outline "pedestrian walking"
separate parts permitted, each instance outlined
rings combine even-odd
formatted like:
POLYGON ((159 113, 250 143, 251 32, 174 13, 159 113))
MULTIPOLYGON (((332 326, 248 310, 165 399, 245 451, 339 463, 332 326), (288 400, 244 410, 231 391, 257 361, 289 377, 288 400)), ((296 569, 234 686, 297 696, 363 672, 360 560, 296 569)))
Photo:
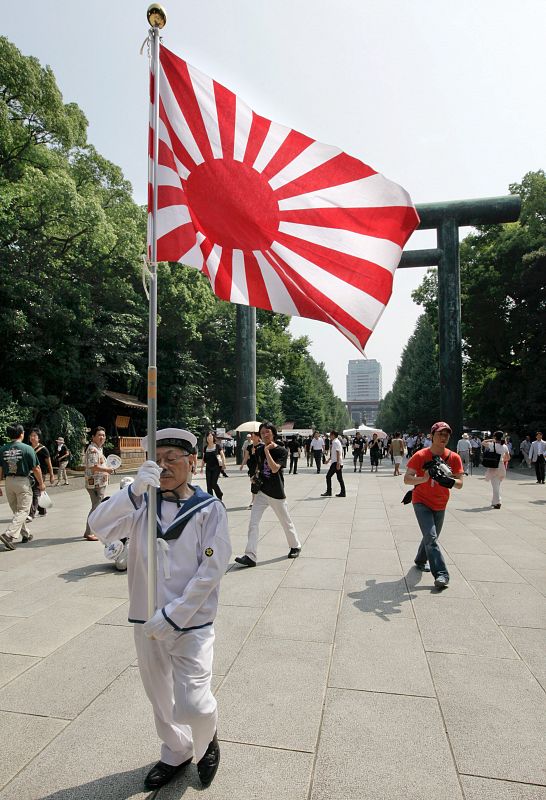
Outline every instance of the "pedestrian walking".
POLYGON ((331 431, 329 435, 330 439, 330 455, 329 460, 330 466, 326 475, 326 491, 320 496, 325 497, 331 497, 332 493, 332 479, 334 474, 338 480, 340 491, 335 497, 346 497, 346 491, 342 473, 343 467, 343 448, 336 431, 331 431))
POLYGON ((374 473, 374 467, 377 474, 378 469, 380 456, 381 444, 376 434, 374 433, 371 440, 369 444, 369 448, 371 468, 371 472, 374 473))
POLYGON ((63 437, 59 436, 56 440, 56 446, 57 448, 55 458, 58 470, 56 486, 62 485, 68 485, 67 470, 68 462, 69 464, 70 452, 66 445, 63 437))
MULTIPOLYGON (((34 450, 39 462, 43 480, 48 473, 50 480, 50 485, 54 485, 54 475, 52 463, 49 451, 41 441, 41 430, 38 428, 33 428, 29 435, 29 439, 30 445, 34 450)), ((31 479, 33 496, 29 516, 33 519, 37 513, 41 516, 45 516, 47 512, 46 509, 39 506, 38 502, 41 492, 37 481, 32 476, 31 479)))
POLYGON ((206 440, 203 446, 203 450, 201 466, 201 473, 205 470, 207 493, 212 495, 214 493, 220 501, 223 497, 223 493, 219 486, 218 481, 221 473, 226 467, 224 453, 217 437, 213 432, 209 432, 206 437, 206 440))
POLYGON ((366 445, 365 441, 362 437, 362 435, 358 430, 352 443, 352 451, 354 468, 354 472, 358 471, 357 470, 357 461, 359 466, 359 472, 362 472, 363 461, 366 445))
POLYGON ((457 444, 457 452, 461 459, 463 466, 464 474, 468 476, 468 470, 470 459, 471 449, 471 445, 468 433, 463 433, 457 444))
POLYGON ((289 474, 293 473, 294 475, 297 474, 298 461, 301 454, 301 444, 299 439, 297 436, 291 438, 288 442, 287 447, 289 451, 290 455, 290 459, 289 474))
POLYGON ((310 446, 311 453, 315 462, 317 475, 321 472, 321 465, 323 460, 325 449, 325 441, 318 431, 314 431, 310 446))
POLYGON ((266 509, 271 506, 283 529, 289 546, 288 558, 297 558, 301 550, 301 545, 293 522, 289 514, 284 487, 283 470, 286 466, 288 451, 277 442, 278 435, 276 427, 271 422, 265 422, 260 425, 259 431, 262 442, 256 449, 257 466, 252 488, 255 495, 250 516, 247 545, 243 556, 234 558, 238 564, 248 567, 255 567, 257 563, 257 547, 260 521, 266 509))
MULTIPOLYGON (((46 491, 41 470, 37 457, 32 447, 23 443, 24 429, 21 424, 10 424, 5 431, 11 443, 0 447, 0 480, 5 479, 5 487, 8 503, 13 514, 13 518, 4 532, 0 534, 0 538, 7 550, 15 551, 20 535, 23 543, 30 541, 33 537, 26 527, 32 500, 31 474, 36 481, 40 491, 46 491)), ((0 497, 4 493, 0 487, 0 497)))
POLYGON ((530 452, 531 444, 531 438, 527 434, 520 444, 521 466, 525 468, 531 468, 530 452))
POLYGON ((485 480, 490 482, 492 487, 492 497, 491 504, 494 509, 501 509, 501 503, 500 486, 506 475, 507 466, 510 459, 509 449, 505 442, 502 431, 495 431, 493 439, 485 439, 482 444, 485 450, 498 455, 499 458, 497 467, 487 467, 485 474, 485 480))
MULTIPOLYGON (((109 480, 109 475, 114 472, 107 464, 103 452, 103 446, 106 440, 106 433, 104 427, 96 426, 91 433, 91 440, 86 449, 84 458, 85 474, 85 484, 91 503, 90 514, 104 499, 109 480)), ((83 536, 87 541, 97 541, 97 538, 89 528, 89 516, 83 536)))
POLYGON ((543 435, 541 431, 537 431, 535 440, 531 444, 529 455, 531 461, 534 465, 537 480, 536 481, 537 484, 545 484, 545 467, 546 443, 543 439, 543 435))
MULTIPOLYGON (((149 460, 140 467, 133 483, 96 508, 89 519, 92 529, 106 545, 124 536, 130 540, 128 555, 129 621, 135 623, 134 632, 139 669, 144 688, 153 708, 156 730, 162 743, 160 759, 148 773, 144 783, 146 790, 156 790, 168 783, 195 758, 201 784, 206 787, 212 782, 219 766, 220 752, 217 736, 217 703, 211 690, 215 617, 217 612, 220 581, 226 570, 231 553, 226 511, 222 504, 199 488, 190 486, 190 457, 195 451, 197 438, 186 429, 168 428, 156 432, 157 463, 149 460), (150 487, 157 492, 157 595, 162 605, 147 622, 148 565, 148 512, 147 493, 150 487)), ((147 449, 147 436, 141 445, 147 449)))
POLYGON ((464 474, 460 456, 446 448, 451 432, 450 426, 445 422, 437 422, 431 428, 431 445, 416 452, 408 462, 404 478, 404 483, 413 487, 412 500, 415 515, 422 534, 422 539, 415 558, 415 566, 420 569, 427 572, 427 559, 434 579, 434 584, 437 589, 446 589, 449 583, 449 573, 438 540, 444 522, 445 512, 452 488, 462 488, 464 474))
POLYGON ((472 465, 476 468, 480 466, 481 450, 481 441, 477 435, 478 434, 473 434, 470 440, 471 449, 472 465))
POLYGON ((390 444, 390 451, 394 466, 393 476, 400 476, 400 466, 402 462, 405 448, 404 441, 401 437, 399 432, 395 432, 390 444))

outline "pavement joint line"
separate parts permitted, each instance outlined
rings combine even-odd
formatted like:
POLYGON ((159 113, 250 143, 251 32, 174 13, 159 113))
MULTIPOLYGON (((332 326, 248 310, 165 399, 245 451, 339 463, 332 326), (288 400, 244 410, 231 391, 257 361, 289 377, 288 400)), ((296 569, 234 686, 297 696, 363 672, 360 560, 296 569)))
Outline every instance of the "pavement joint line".
POLYGON ((308 750, 296 748, 290 748, 274 745, 270 745, 254 742, 248 742, 241 740, 224 738, 220 734, 218 738, 221 742, 235 744, 242 744, 246 746, 259 748, 269 750, 274 750, 286 752, 302 753, 308 755, 313 754, 314 750, 308 750))
POLYGON ((408 584, 407 575, 403 576, 409 595, 409 601, 412 607, 418 632, 426 661, 432 686, 434 690, 436 703, 445 735, 450 754, 462 797, 465 798, 466 796, 459 771, 452 742, 448 730, 446 720, 444 715, 430 663, 426 650, 420 623, 415 608, 414 601, 408 584))
POLYGON ((424 653, 433 653, 440 654, 461 656, 479 659, 483 659, 492 660, 513 662, 522 661, 523 659, 517 654, 519 658, 510 658, 506 656, 486 655, 481 654, 463 653, 454 651, 444 650, 425 649, 424 653))
MULTIPOLYGON (((310 773, 307 796, 307 800, 311 800, 314 784, 316 766, 319 754, 326 703, 326 699, 330 688, 329 684, 334 652, 335 652, 337 633, 340 620, 340 616, 343 605, 344 589, 349 549, 348 547, 346 556, 344 560, 345 565, 344 570, 344 578, 343 585, 339 593, 337 608, 336 620, 333 633, 333 638, 330 647, 330 654, 324 689, 323 693, 322 706, 315 747, 313 761, 310 773)), ((356 506, 354 507, 351 523, 352 527, 356 513, 356 506)), ((360 489, 360 481, 357 487, 357 500, 360 489)), ((349 540, 349 546, 352 536, 352 534, 349 540)))
POLYGON ((0 712, 2 713, 33 718, 39 718, 57 720, 69 723, 73 722, 75 718, 71 718, 55 716, 50 715, 46 714, 34 713, 21 711, 17 711, 10 709, 4 709, 0 708, 0 712))
POLYGON ((354 692, 365 694, 381 695, 405 697, 413 697, 419 699, 427 699, 437 701, 437 697, 433 695, 398 692, 382 690, 367 689, 363 689, 355 687, 346 687, 329 685, 327 689, 335 689, 339 691, 354 692))
POLYGON ((489 775, 478 774, 476 773, 461 772, 460 775, 467 777, 472 777, 499 782, 516 785, 525 786, 535 786, 541 788, 546 787, 546 781, 543 783, 538 783, 530 781, 519 781, 511 779, 499 777, 493 777, 489 775))

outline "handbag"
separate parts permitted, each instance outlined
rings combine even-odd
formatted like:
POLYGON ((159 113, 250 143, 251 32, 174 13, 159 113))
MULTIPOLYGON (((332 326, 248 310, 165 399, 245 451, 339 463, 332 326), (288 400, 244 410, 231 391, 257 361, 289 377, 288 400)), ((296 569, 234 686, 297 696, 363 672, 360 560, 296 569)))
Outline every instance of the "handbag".
POLYGON ((263 485, 263 480, 259 474, 255 473, 251 480, 251 493, 255 495, 260 491, 263 485))
POLYGON ((498 468, 501 456, 501 454, 496 451, 496 444, 494 444, 494 449, 485 451, 482 458, 482 463, 485 468, 489 468, 494 469, 498 468))

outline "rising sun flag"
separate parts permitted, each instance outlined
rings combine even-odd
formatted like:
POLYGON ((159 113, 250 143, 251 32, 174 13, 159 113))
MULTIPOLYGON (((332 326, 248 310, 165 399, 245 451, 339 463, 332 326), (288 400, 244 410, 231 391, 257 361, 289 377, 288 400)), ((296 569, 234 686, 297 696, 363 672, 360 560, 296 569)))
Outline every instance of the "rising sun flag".
MULTIPOLYGON (((160 50, 156 236, 158 261, 176 262, 199 269, 207 276, 216 295, 223 300, 331 323, 362 351, 391 295, 393 275, 408 239, 420 221, 407 192, 358 159, 253 112, 239 97, 162 46, 160 50)), ((152 130, 149 149, 152 158, 152 130)))

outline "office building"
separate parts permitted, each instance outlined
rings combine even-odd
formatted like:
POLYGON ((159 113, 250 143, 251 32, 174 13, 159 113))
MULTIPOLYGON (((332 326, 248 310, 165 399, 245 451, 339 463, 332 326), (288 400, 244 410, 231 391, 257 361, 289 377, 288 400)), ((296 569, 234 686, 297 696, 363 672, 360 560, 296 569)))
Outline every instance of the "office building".
POLYGON ((381 364, 375 359, 364 359, 350 360, 348 364, 348 372, 346 380, 347 394, 347 408, 355 426, 364 423, 373 427, 375 423, 379 402, 382 398, 382 371, 381 364))

